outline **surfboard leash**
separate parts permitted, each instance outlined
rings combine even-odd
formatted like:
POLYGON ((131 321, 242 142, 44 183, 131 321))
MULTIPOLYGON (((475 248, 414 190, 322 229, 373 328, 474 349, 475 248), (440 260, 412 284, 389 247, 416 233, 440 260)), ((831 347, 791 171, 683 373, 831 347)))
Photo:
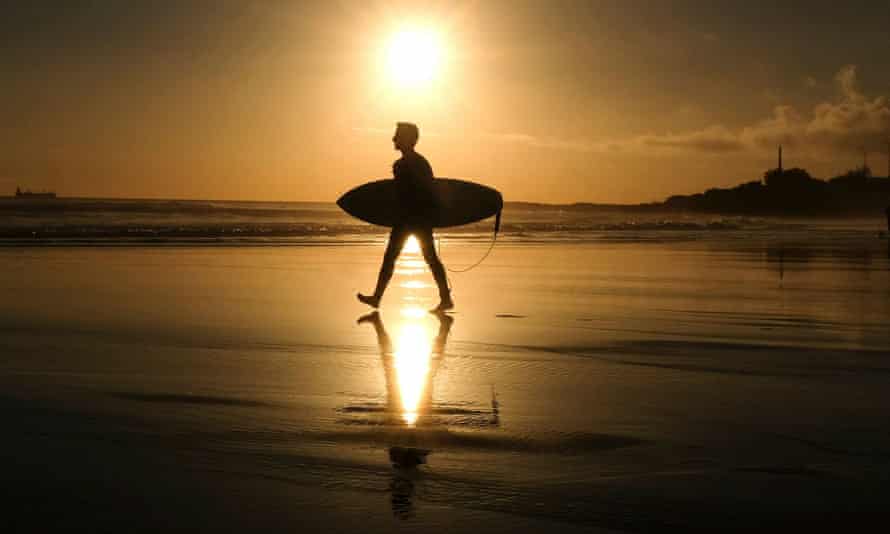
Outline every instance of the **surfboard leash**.
MULTIPOLYGON (((493 238, 488 249, 482 257, 476 262, 468 267, 461 269, 453 269, 446 267, 446 271, 454 273, 464 273, 469 271, 480 265, 491 253, 496 243, 499 231, 501 218, 501 209, 496 214, 493 238)), ((441 239, 438 240, 439 255, 441 258, 441 239)), ((449 289, 451 289, 450 279, 449 281, 449 289)))

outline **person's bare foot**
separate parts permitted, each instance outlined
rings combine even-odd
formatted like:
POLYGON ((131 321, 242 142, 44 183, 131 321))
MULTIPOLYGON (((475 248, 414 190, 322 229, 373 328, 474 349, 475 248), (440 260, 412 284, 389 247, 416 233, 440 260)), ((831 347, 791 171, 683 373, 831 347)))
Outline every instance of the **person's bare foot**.
POLYGON ((440 313, 454 308, 454 303, 449 295, 443 298, 437 307, 430 310, 431 313, 440 313))
POLYGON ((379 306, 380 298, 371 294, 370 296, 359 293, 357 295, 357 299, 361 302, 370 306, 374 308, 378 308, 379 306))

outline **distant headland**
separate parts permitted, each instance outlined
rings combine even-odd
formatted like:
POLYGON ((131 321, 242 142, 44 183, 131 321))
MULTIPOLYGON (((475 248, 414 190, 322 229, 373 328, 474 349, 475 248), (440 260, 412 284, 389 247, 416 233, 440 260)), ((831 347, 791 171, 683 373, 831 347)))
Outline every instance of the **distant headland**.
POLYGON ((761 180, 748 182, 729 189, 714 188, 694 195, 676 195, 652 206, 676 210, 738 214, 775 215, 814 215, 883 213, 890 203, 890 177, 875 177, 866 163, 843 174, 826 180, 815 178, 802 168, 785 169, 782 165, 781 147, 779 147, 778 166, 765 172, 761 180))
POLYGON ((762 181, 753 181, 726 189, 714 188, 698 194, 670 196, 665 202, 651 206, 677 210, 739 214, 780 215, 815 215, 838 214, 882 213, 890 203, 890 178, 872 176, 868 167, 862 167, 828 180, 812 178, 806 170, 800 168, 784 169, 772 169, 766 172, 762 181))
POLYGON ((712 188, 702 193, 671 196, 662 202, 631 204, 611 204, 582 202, 566 204, 554 204, 508 201, 505 205, 528 208, 557 208, 567 210, 583 210, 588 209, 626 211, 679 211, 735 215, 848 216, 885 214, 890 218, 890 177, 875 177, 866 162, 861 166, 826 180, 812 177, 805 169, 795 167, 787 169, 782 166, 781 146, 779 149, 778 166, 766 171, 760 180, 752 181, 730 188, 712 188))

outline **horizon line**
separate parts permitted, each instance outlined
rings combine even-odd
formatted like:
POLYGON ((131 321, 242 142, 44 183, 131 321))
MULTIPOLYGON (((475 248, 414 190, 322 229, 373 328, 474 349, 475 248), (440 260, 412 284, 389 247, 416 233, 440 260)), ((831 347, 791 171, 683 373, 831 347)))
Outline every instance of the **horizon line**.
MULTIPOLYGON (((52 199, 34 199, 50 202, 57 200, 111 200, 134 201, 157 201, 180 202, 239 202, 262 203, 297 203, 336 204, 336 200, 274 200, 206 198, 144 197, 104 196, 66 196, 54 191, 58 195, 52 199)), ((520 200, 504 200, 504 204, 518 204, 552 206, 557 207, 583 205, 590 205, 608 207, 634 207, 638 206, 664 203, 664 201, 655 201, 632 203, 598 202, 583 200, 568 202, 555 202, 520 200)), ((0 196, 1 199, 21 200, 12 195, 0 196)))

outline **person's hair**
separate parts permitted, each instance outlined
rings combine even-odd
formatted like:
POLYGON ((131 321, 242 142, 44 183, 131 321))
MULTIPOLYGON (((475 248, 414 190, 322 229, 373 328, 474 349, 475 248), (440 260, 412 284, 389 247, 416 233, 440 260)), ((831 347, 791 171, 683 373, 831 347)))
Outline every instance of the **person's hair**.
POLYGON ((416 144, 419 138, 419 130, 416 124, 407 122, 397 122, 397 132, 402 132, 412 145, 416 144))

